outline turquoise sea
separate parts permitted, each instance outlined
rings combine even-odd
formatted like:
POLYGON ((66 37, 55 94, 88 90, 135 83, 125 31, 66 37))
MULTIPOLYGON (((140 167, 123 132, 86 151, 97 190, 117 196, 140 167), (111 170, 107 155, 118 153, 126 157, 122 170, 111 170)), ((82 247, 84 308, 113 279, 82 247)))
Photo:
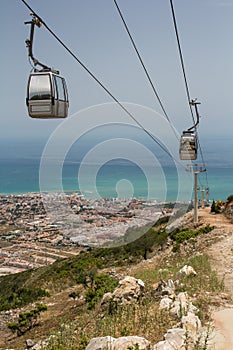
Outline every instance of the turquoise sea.
MULTIPOLYGON (((82 182, 81 189, 83 194, 89 197, 96 196, 96 190, 100 197, 112 197, 125 196, 131 196, 139 198, 148 198, 148 186, 154 186, 153 180, 158 189, 158 198, 153 198, 160 200, 173 201, 177 199, 178 187, 179 181, 176 168, 173 162, 163 155, 161 151, 154 149, 156 156, 159 161, 158 168, 158 174, 155 166, 151 167, 152 176, 148 179, 147 172, 130 159, 110 159, 104 163, 101 159, 100 164, 97 157, 94 163, 87 164, 84 168, 82 174, 82 182), (161 168, 163 175, 161 178, 161 168), (166 191, 164 196, 164 187, 166 191)), ((10 143, 0 140, 0 194, 16 194, 40 191, 39 179, 40 165, 41 158, 46 141, 38 140, 16 140, 10 143)), ((229 195, 233 193, 233 158, 232 153, 233 145, 233 141, 230 137, 227 139, 219 138, 211 139, 207 139, 202 142, 202 150, 207 171, 200 174, 198 182, 199 187, 209 194, 209 200, 218 199, 225 200, 229 195)), ((87 151, 93 148, 95 143, 90 143, 88 146, 85 140, 84 144, 74 145, 65 158, 61 168, 61 180, 64 192, 71 192, 80 190, 80 185, 78 177, 80 166, 87 151)), ((48 182, 51 190, 57 191, 55 178, 48 165, 48 182)), ((59 158, 50 160, 53 163, 59 163, 61 160, 59 158)), ((185 184, 179 184, 182 188, 185 184)), ((150 168, 150 164, 145 166, 150 168)), ((148 149, 151 146, 147 144, 148 149)))

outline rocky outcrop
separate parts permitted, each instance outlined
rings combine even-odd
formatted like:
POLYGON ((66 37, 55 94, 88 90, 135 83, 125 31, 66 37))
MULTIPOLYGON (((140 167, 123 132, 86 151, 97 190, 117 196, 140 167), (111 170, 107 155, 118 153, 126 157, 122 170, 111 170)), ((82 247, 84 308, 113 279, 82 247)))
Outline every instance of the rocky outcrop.
MULTIPOLYGON (((172 350, 176 349, 183 350, 187 350, 187 343, 189 350, 193 350, 199 346, 204 345, 209 332, 202 329, 201 322, 197 315, 198 310, 191 302, 187 293, 183 292, 176 295, 176 286, 179 285, 179 281, 168 280, 168 282, 162 281, 158 282, 154 287, 154 298, 160 298, 160 308, 165 309, 172 315, 177 322, 175 327, 168 330, 161 341, 155 344, 151 344, 148 340, 143 337, 135 336, 126 336, 115 338, 109 336, 92 338, 87 346, 85 350, 126 350, 130 349, 135 350, 172 350)), ((103 298, 101 304, 103 309, 112 302, 123 305, 134 304, 144 295, 145 286, 143 281, 129 276, 127 276, 120 281, 118 286, 113 293, 106 293, 103 298)), ((37 350, 42 349, 46 344, 46 340, 33 345, 32 341, 28 341, 27 349, 37 350)), ((193 268, 190 266, 185 266, 180 274, 186 273, 188 271, 192 271, 191 274, 195 275, 193 268)))
POLYGON ((230 221, 232 224, 233 222, 233 201, 229 201, 231 202, 227 202, 226 205, 224 212, 226 216, 230 221))
POLYGON ((153 286, 153 296, 157 299, 162 297, 160 296, 168 296, 172 297, 175 296, 175 289, 177 285, 179 282, 177 281, 173 282, 173 280, 169 279, 167 283, 163 280, 161 280, 153 286))
POLYGON ((129 336, 117 338, 113 338, 113 337, 108 336, 106 337, 93 338, 88 345, 85 350, 127 350, 131 347, 135 348, 137 345, 138 349, 150 350, 151 349, 151 345, 149 341, 142 337, 134 336, 129 336))
MULTIPOLYGON (((150 344, 150 342, 144 338, 133 336, 115 338, 107 337, 93 338, 88 345, 85 350, 105 350, 109 349, 114 350, 126 350, 130 348, 137 349, 172 350, 176 349, 183 350, 187 349, 187 343, 190 350, 194 349, 196 345, 206 341, 207 334, 203 330, 201 326, 201 322, 198 316, 197 317, 198 310, 189 299, 188 295, 185 291, 176 295, 175 292, 175 287, 179 284, 178 280, 174 282, 170 279, 168 282, 162 281, 158 282, 154 287, 154 296, 161 299, 160 302, 160 308, 165 309, 178 321, 177 326, 168 330, 164 337, 164 339, 156 344, 150 344)), ((102 300, 102 306, 107 304, 109 301, 113 301, 123 303, 127 303, 134 302, 140 298, 144 292, 144 285, 143 281, 127 276, 119 284, 119 285, 113 293, 107 293, 102 300)), ((179 275, 196 275, 196 273, 192 267, 186 265, 180 270, 179 275)))
POLYGON ((105 336, 107 337, 100 337, 92 338, 87 347, 86 346, 86 350, 103 350, 112 349, 112 345, 115 340, 116 339, 110 336, 105 336))
POLYGON ((154 345, 153 350, 172 350, 177 349, 181 350, 185 349, 184 346, 186 337, 185 333, 186 333, 184 329, 180 328, 175 328, 168 330, 164 337, 166 339, 154 345))
POLYGON ((170 314, 179 319, 180 318, 184 315, 187 315, 188 313, 192 313, 194 314, 198 312, 198 309, 193 305, 191 301, 189 301, 188 296, 186 292, 181 292, 174 299, 167 297, 161 299, 160 304, 160 308, 166 309, 169 310, 170 314))
POLYGON ((162 298, 160 302, 160 308, 168 310, 173 317, 180 321, 177 326, 177 328, 169 329, 164 336, 164 340, 160 342, 154 346, 154 350, 170 350, 175 349, 186 350, 185 344, 189 343, 189 349, 192 349, 194 345, 200 337, 201 327, 201 322, 197 314, 198 310, 192 303, 189 299, 186 292, 179 293, 174 299, 167 296, 162 298))
POLYGON ((123 280, 120 281, 118 286, 114 291, 113 293, 106 293, 103 297, 101 303, 102 310, 103 309, 105 309, 109 304, 111 302, 121 305, 123 305, 133 303, 137 301, 142 297, 144 292, 145 286, 143 281, 130 276, 126 276, 123 280))

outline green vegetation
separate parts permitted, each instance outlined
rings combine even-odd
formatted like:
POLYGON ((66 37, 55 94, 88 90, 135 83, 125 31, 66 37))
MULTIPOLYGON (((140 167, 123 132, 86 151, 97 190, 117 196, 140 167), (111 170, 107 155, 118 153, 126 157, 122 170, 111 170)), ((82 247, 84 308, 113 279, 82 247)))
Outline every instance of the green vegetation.
POLYGON ((177 243, 181 243, 192 238, 194 238, 201 234, 206 233, 208 233, 214 229, 214 227, 212 226, 207 225, 207 226, 201 228, 197 230, 189 230, 185 229, 181 230, 177 230, 170 235, 171 238, 177 243))
MULTIPOLYGON (((50 294, 43 289, 39 288, 17 288, 19 289, 12 290, 9 294, 5 294, 1 296, 0 297, 0 311, 11 309, 19 308, 46 296, 50 296, 48 295, 50 294)), ((2 293, 0 294, 3 294, 3 290, 2 293)))
POLYGON ((98 274, 94 276, 93 277, 91 281, 91 287, 86 291, 85 295, 86 301, 88 304, 88 309, 93 309, 97 303, 103 296, 105 293, 109 292, 113 292, 117 285, 118 285, 118 281, 112 277, 108 275, 102 274, 98 274))
MULTIPOLYGON (((141 269, 133 276, 143 280, 146 286, 145 295, 141 300, 130 305, 119 305, 113 309, 108 309, 100 312, 98 300, 94 307, 90 309, 88 304, 79 309, 79 316, 74 323, 66 324, 66 328, 63 323, 58 333, 54 333, 44 350, 64 349, 65 350, 84 350, 92 337, 111 336, 117 338, 121 336, 137 335, 146 338, 154 344, 161 340, 168 329, 177 324, 177 320, 172 317, 167 310, 159 309, 159 301, 154 296, 154 289, 153 285, 162 279, 167 281, 169 279, 177 280, 178 272, 185 264, 192 265, 198 275, 194 276, 184 276, 179 278, 181 283, 177 286, 176 293, 186 291, 193 300, 193 302, 199 310, 199 316, 202 322, 208 324, 210 314, 209 307, 211 304, 211 296, 217 295, 224 290, 223 282, 218 281, 216 273, 211 268, 207 255, 198 255, 189 259, 183 259, 179 254, 175 254, 169 264, 168 262, 157 265, 153 268, 141 269)), ((206 349, 200 344, 196 344, 196 349, 206 349)))
POLYGON ((232 194, 228 196, 227 201, 228 203, 233 201, 233 194, 232 194))
POLYGON ((86 347, 88 343, 87 337, 86 337, 81 334, 79 336, 79 346, 77 349, 77 342, 75 334, 76 332, 74 325, 70 324, 62 324, 58 332, 54 334, 49 338, 48 345, 44 346, 41 347, 41 350, 84 350, 86 347))
POLYGON ((51 293, 79 284, 88 287, 88 282, 92 276, 96 274, 98 269, 116 266, 132 265, 148 257, 150 253, 157 249, 166 241, 168 235, 165 230, 165 225, 169 218, 163 218, 157 221, 156 225, 148 230, 144 235, 133 242, 119 247, 107 248, 98 248, 87 251, 82 251, 76 258, 59 259, 53 264, 42 268, 29 270, 21 273, 0 277, 0 311, 20 307, 37 300, 42 297, 49 295, 48 291, 51 293))
POLYGON ((221 212, 222 210, 222 206, 223 204, 221 200, 219 200, 216 202, 213 200, 211 207, 211 213, 213 213, 217 214, 221 212))
POLYGON ((215 227, 211 226, 207 225, 207 226, 201 228, 197 230, 189 230, 185 229, 181 230, 175 230, 175 231, 171 233, 170 237, 175 243, 173 247, 173 250, 174 252, 180 249, 180 244, 192 238, 194 238, 201 234, 203 234, 211 232, 214 228, 215 227))
POLYGON ((66 325, 62 324, 57 332, 52 334, 48 345, 43 348, 43 350, 52 350, 56 349, 73 350, 84 350, 92 337, 111 336, 117 338, 121 336, 135 335, 142 336, 155 343, 161 339, 168 328, 173 326, 177 322, 170 316, 168 311, 159 309, 158 304, 150 295, 143 301, 131 305, 119 306, 112 315, 108 311, 99 313, 99 307, 88 312, 86 311, 79 315, 75 322, 66 325))
MULTIPOLYGON (((38 269, 33 269, 17 274, 0 277, 0 311, 24 306, 56 291, 64 290, 65 288, 80 284, 87 288, 89 283, 97 273, 98 270, 113 266, 123 266, 135 264, 142 260, 151 257, 154 251, 163 248, 169 236, 175 242, 173 251, 179 249, 180 244, 186 240, 211 231, 214 228, 210 226, 193 231, 189 230, 177 230, 171 233, 166 232, 166 224, 168 221, 168 216, 161 219, 142 236, 132 242, 119 247, 107 248, 98 248, 87 251, 82 251, 77 257, 57 260, 54 264, 38 269)), ((101 289, 105 290, 103 286, 100 288, 96 286, 96 282, 87 293, 88 302, 95 304, 99 294, 101 289)))
MULTIPOLYGON (((99 248, 83 251, 75 258, 60 259, 53 264, 39 269, 35 269, 18 274, 0 277, 0 304, 3 311, 9 308, 20 307, 48 295, 48 290, 51 294, 64 290, 68 287, 77 287, 77 292, 72 288, 72 292, 66 294, 67 300, 63 299, 65 305, 68 299, 73 306, 71 298, 86 297, 79 299, 83 302, 75 302, 75 314, 69 309, 70 315, 66 314, 60 321, 60 328, 57 327, 59 321, 56 319, 56 330, 49 339, 48 345, 44 346, 43 350, 84 350, 91 338, 99 336, 109 336, 117 337, 137 334, 147 339, 153 343, 160 341, 167 330, 176 324, 177 320, 173 319, 167 310, 160 310, 159 301, 155 298, 154 287, 160 281, 174 280, 181 279, 176 288, 176 292, 185 291, 194 299, 193 303, 199 308, 199 316, 203 322, 207 322, 209 318, 209 307, 211 295, 218 295, 224 288, 223 281, 218 281, 216 274, 211 269, 207 255, 200 255, 189 257, 176 250, 184 243, 188 245, 188 240, 194 239, 199 235, 210 232, 214 227, 209 226, 196 230, 176 230, 170 233, 166 232, 166 224, 169 218, 163 218, 157 222, 155 226, 148 229, 146 233, 132 242, 118 247, 108 248, 99 248), (100 301, 105 292, 113 292, 118 282, 106 272, 106 268, 119 267, 120 271, 137 263, 153 256, 166 245, 168 237, 172 240, 175 249, 168 255, 162 258, 153 266, 135 269, 131 275, 144 281, 146 286, 144 296, 132 305, 114 305, 104 310, 100 309, 100 301), (183 266, 189 264, 197 271, 197 276, 179 276, 178 272, 183 266)), ((8 327, 20 335, 32 328, 37 324, 41 310, 36 308, 20 314, 17 322, 9 324, 8 327)), ((135 231, 131 229, 128 233, 132 237, 135 231)), ((51 320, 53 327, 47 329, 55 329, 54 325, 51 320)), ((134 236, 137 237, 137 229, 134 236)))
POLYGON ((38 322, 38 318, 41 312, 47 310, 47 306, 42 304, 37 304, 35 308, 30 311, 24 312, 25 313, 20 313, 18 318, 18 322, 14 322, 8 323, 8 328, 12 330, 12 332, 18 331, 17 332, 18 336, 22 335, 35 326, 38 322))

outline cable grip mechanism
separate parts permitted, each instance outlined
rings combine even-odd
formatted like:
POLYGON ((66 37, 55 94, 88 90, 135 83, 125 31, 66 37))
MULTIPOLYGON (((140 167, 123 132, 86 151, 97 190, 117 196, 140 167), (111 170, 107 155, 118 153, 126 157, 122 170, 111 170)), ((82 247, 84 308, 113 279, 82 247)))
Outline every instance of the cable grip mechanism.
POLYGON ((26 39, 25 44, 26 42, 26 46, 28 49, 28 56, 32 59, 34 66, 36 66, 38 65, 42 67, 42 70, 51 70, 51 68, 42 63, 37 59, 34 57, 33 52, 33 47, 34 33, 35 25, 40 28, 42 26, 42 22, 34 13, 30 13, 31 16, 33 17, 31 21, 27 21, 23 23, 26 24, 30 24, 30 39, 26 39))
POLYGON ((196 123, 187 130, 190 131, 193 129, 196 129, 197 125, 198 125, 200 120, 200 116, 198 110, 197 105, 202 104, 199 102, 197 102, 197 99, 193 99, 188 103, 192 106, 194 106, 196 115, 196 123))

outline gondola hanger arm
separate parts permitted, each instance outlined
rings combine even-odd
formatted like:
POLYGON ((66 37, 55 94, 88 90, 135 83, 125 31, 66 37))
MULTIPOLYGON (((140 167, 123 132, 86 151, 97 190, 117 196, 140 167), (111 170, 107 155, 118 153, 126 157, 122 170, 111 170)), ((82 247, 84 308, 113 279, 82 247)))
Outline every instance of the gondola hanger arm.
POLYGON ((196 115, 196 123, 187 130, 190 131, 193 129, 197 129, 196 128, 199 123, 200 119, 200 117, 197 106, 198 104, 199 106, 200 102, 197 102, 197 99, 193 99, 189 102, 191 106, 194 106, 196 115))
MULTIPOLYGON (((52 69, 39 61, 39 60, 34 57, 33 52, 33 47, 34 33, 35 25, 40 28, 42 24, 42 22, 35 14, 31 13, 32 18, 33 17, 31 21, 27 21, 23 23, 26 24, 30 24, 30 39, 27 39, 25 42, 28 49, 28 56, 32 59, 34 66, 36 66, 38 65, 42 67, 42 71, 43 70, 51 71, 52 69)), ((58 71, 57 73, 59 73, 58 71)))

